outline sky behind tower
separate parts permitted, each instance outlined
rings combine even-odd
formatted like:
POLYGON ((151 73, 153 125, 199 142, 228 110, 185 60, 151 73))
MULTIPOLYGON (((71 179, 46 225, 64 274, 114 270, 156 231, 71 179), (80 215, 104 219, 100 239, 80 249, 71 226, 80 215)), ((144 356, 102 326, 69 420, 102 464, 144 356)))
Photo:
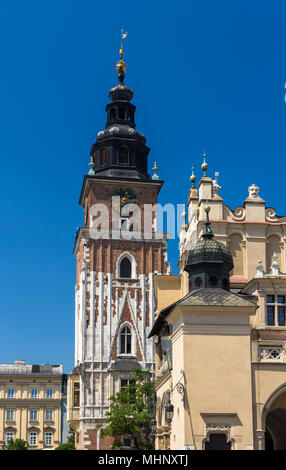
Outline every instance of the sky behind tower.
MULTIPOLYGON (((29 363, 63 363, 65 373, 74 367, 74 308, 75 260, 73 255, 74 235, 77 228, 83 224, 83 211, 78 202, 84 174, 88 173, 89 153, 98 132, 105 126, 109 89, 117 83, 115 64, 119 57, 121 27, 129 32, 125 42, 125 59, 128 68, 125 83, 133 89, 137 129, 145 135, 150 148, 149 169, 157 162, 160 178, 166 180, 160 194, 160 203, 182 204, 187 202, 192 163, 199 183, 201 175, 202 153, 206 150, 210 177, 219 172, 220 195, 231 208, 242 204, 252 183, 259 185, 261 197, 281 215, 286 214, 284 190, 286 145, 285 136, 286 107, 285 98, 286 67, 285 56, 286 32, 285 28, 286 6, 284 1, 248 1, 206 0, 170 2, 144 0, 117 2, 51 0, 31 1, 12 0, 0 4, 1 67, 0 84, 1 216, 2 261, 1 280, 2 301, 0 363, 7 363, 23 358, 29 363)), ((169 258, 174 273, 178 273, 178 238, 169 242, 169 258)))

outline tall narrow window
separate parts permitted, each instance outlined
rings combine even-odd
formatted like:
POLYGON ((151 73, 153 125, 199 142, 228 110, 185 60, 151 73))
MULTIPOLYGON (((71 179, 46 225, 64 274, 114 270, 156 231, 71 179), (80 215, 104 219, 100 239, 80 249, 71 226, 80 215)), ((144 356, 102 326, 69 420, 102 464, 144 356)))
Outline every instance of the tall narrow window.
POLYGON ((7 409, 7 420, 12 421, 10 420, 14 421, 15 417, 15 411, 10 409, 7 409))
POLYGON ((38 419, 38 411, 36 410, 30 410, 30 421, 34 421, 38 419))
POLYGON ((53 390, 52 388, 48 388, 46 391, 46 398, 50 399, 53 398, 53 390))
POLYGON ((52 446, 53 444, 53 433, 51 432, 45 432, 45 446, 52 446))
POLYGON ((38 398, 38 388, 32 388, 31 391, 31 398, 38 398))
POLYGON ((110 111, 110 120, 113 121, 114 121, 116 117, 116 113, 114 108, 113 107, 110 111))
POLYGON ((132 336, 130 328, 126 325, 122 328, 120 335, 120 354, 131 354, 131 342, 132 336))
POLYGON ((13 440, 14 438, 14 432, 6 432, 6 445, 8 445, 10 440, 13 440))
POLYGON ((48 422, 49 421, 53 420, 53 410, 47 409, 45 413, 45 418, 48 422))
POLYGON ((119 119, 124 120, 125 120, 125 109, 123 108, 119 108, 119 119))
POLYGON ((80 386, 79 382, 75 382, 73 388, 73 397, 74 407, 79 407, 80 397, 80 386))
POLYGON ((14 398, 15 396, 15 388, 8 388, 8 398, 14 398))
POLYGON ((126 257, 124 257, 121 262, 120 264, 120 268, 119 277, 124 278, 131 278, 131 264, 130 260, 126 257))
POLYGON ((103 148, 103 150, 102 148, 100 152, 100 156, 99 165, 101 166, 106 165, 108 162, 108 153, 107 148, 103 148))
POLYGON ((38 433, 36 432, 30 432, 29 435, 29 445, 32 446, 37 446, 38 440, 38 433))
POLYGON ((119 163, 122 164, 128 164, 129 162, 129 155, 128 148, 124 146, 121 146, 119 150, 119 163))

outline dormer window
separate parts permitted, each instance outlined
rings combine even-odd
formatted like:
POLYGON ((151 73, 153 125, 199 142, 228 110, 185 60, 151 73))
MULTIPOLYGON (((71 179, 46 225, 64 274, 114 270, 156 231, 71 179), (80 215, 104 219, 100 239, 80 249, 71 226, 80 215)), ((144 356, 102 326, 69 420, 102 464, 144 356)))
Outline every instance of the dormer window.
POLYGON ((101 148, 100 154, 99 165, 102 166, 107 164, 108 162, 108 153, 107 148, 103 148, 102 150, 101 148))
POLYGON ((129 162, 129 152, 127 147, 123 146, 121 146, 119 150, 119 163, 122 164, 128 164, 129 162))

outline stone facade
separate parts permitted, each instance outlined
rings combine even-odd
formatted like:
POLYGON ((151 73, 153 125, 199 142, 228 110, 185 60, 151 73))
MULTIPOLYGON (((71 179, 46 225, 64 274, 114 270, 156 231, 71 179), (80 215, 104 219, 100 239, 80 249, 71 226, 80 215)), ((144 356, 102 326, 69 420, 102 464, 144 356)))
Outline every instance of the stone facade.
POLYGON ((249 194, 241 207, 231 210, 213 188, 213 180, 204 174, 197 189, 193 185, 189 193, 188 218, 182 226, 180 240, 180 276, 155 276, 154 283, 157 309, 153 332, 156 342, 156 363, 157 419, 156 449, 188 449, 199 450, 219 448, 239 450, 286 449, 285 429, 286 421, 286 301, 285 249, 286 217, 279 217, 273 208, 267 208, 265 202, 259 195, 259 188, 255 185, 249 186, 249 194), (213 296, 197 296, 189 285, 188 273, 184 269, 190 250, 201 237, 206 220, 204 209, 206 205, 210 207, 209 215, 215 239, 228 247, 232 254, 234 267, 230 275, 230 289, 227 303, 214 293, 221 289, 213 289, 213 296), (171 403, 173 410, 172 420, 167 420, 166 405, 171 403), (232 295, 250 300, 249 304, 230 300, 232 295), (159 313, 166 318, 158 330, 160 320, 159 313))
POLYGON ((64 391, 62 385, 63 379, 62 366, 42 365, 31 365, 25 364, 25 361, 15 361, 15 364, 0 364, 0 448, 5 450, 9 436, 12 440, 21 439, 27 442, 30 450, 37 450, 41 449, 52 450, 58 446, 63 442, 62 437, 63 426, 62 425, 62 401, 66 397, 61 393, 64 391))

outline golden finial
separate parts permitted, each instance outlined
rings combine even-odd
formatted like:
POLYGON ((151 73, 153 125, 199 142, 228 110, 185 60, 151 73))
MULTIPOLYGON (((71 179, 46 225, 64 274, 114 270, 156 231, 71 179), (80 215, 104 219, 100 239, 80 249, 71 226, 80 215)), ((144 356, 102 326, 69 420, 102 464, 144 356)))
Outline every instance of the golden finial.
POLYGON ((116 68, 118 73, 119 81, 122 82, 123 82, 125 73, 127 69, 127 67, 124 61, 123 60, 123 56, 124 52, 123 47, 123 38, 124 40, 127 36, 127 32, 124 33, 123 29, 121 29, 121 46, 119 52, 120 56, 120 60, 116 63, 116 68))

